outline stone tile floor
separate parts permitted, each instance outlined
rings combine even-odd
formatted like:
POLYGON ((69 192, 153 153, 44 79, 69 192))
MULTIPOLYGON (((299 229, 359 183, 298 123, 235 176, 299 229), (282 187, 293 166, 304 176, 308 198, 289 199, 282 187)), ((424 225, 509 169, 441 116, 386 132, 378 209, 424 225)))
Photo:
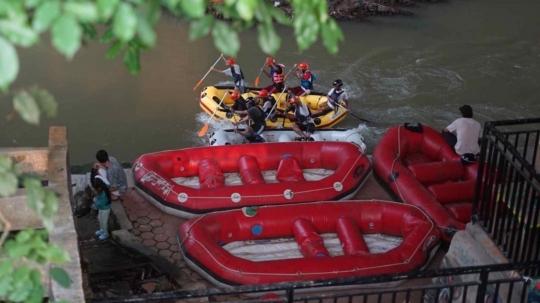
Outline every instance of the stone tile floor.
POLYGON ((177 263, 179 259, 179 246, 177 240, 177 231, 179 226, 187 220, 169 215, 164 213, 147 201, 132 188, 123 198, 123 204, 125 211, 134 227, 130 232, 135 236, 144 244, 153 250, 166 258, 172 263, 177 263))

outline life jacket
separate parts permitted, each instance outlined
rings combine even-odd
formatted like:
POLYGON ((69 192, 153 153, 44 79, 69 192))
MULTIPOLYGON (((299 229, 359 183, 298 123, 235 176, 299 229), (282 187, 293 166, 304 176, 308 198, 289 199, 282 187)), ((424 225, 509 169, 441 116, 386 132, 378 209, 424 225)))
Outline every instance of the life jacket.
POLYGON ((315 75, 311 72, 311 71, 307 70, 301 74, 301 86, 307 89, 312 90, 313 88, 313 83, 316 79, 315 75), (303 75, 307 72, 309 72, 311 76, 309 80, 307 80, 303 79, 303 75))
POLYGON ((233 81, 236 83, 238 83, 245 78, 244 77, 242 70, 238 67, 239 71, 240 69, 240 74, 237 74, 235 71, 235 66, 237 66, 239 65, 232 65, 234 66, 230 67, 231 72, 233 79, 233 81))
POLYGON ((332 93, 329 97, 333 100, 336 105, 339 104, 339 100, 338 100, 340 95, 346 91, 342 90, 339 92, 338 92, 334 89, 332 93))
POLYGON ((299 122, 304 125, 306 125, 310 122, 312 115, 310 110, 306 105, 306 107, 308 111, 308 115, 304 115, 300 113, 300 107, 296 107, 294 113, 298 121, 299 122))
POLYGON ((282 69, 282 70, 280 74, 279 74, 272 68, 271 67, 270 74, 274 83, 282 83, 284 80, 284 70, 285 65, 281 64, 276 64, 279 65, 282 69))

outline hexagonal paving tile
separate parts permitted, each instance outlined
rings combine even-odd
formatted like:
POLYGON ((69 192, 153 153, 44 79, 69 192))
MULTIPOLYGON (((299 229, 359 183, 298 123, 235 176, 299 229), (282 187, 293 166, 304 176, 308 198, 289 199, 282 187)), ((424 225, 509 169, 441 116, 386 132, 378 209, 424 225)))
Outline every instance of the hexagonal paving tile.
POLYGON ((139 236, 141 233, 142 232, 138 229, 135 229, 131 230, 131 233, 136 236, 139 236))
POLYGON ((159 254, 165 257, 170 257, 172 254, 173 253, 169 250, 161 250, 160 249, 159 254))
POLYGON ((178 252, 179 250, 179 245, 175 244, 173 246, 172 244, 169 248, 170 250, 174 252, 178 252))
POLYGON ((137 214, 136 213, 132 213, 128 215, 128 216, 130 220, 131 221, 135 221, 139 218, 137 214))
POLYGON ((156 244, 156 247, 159 249, 168 249, 170 246, 171 245, 166 242, 160 242, 156 244))
POLYGON ((141 209, 139 209, 134 213, 140 217, 144 217, 148 215, 149 212, 147 210, 141 209))
POLYGON ((156 209, 154 210, 149 208, 148 210, 150 210, 148 216, 151 219, 158 219, 162 217, 163 215, 164 214, 160 211, 156 209))
POLYGON ((166 231, 161 227, 154 227, 152 230, 153 233, 158 234, 162 234, 166 231))
POLYGON ((146 209, 151 206, 150 205, 148 202, 144 201, 144 202, 138 204, 138 208, 142 210, 146 209))
POLYGON ((137 221, 138 223, 143 224, 148 224, 150 221, 150 219, 146 217, 142 216, 138 218, 137 221))
POLYGON ((178 240, 177 241, 176 237, 169 237, 167 240, 168 243, 172 245, 173 244, 177 244, 178 240))
POLYGON ((165 242, 168 238, 167 236, 163 234, 159 234, 160 235, 156 235, 154 238, 156 241, 161 242, 165 242))
POLYGON ((163 225, 163 221, 162 221, 158 219, 156 220, 152 220, 148 223, 153 227, 159 227, 163 225))
POLYGON ((177 262, 179 259, 179 255, 180 257, 179 253, 173 253, 173 255, 171 257, 175 259, 177 262))
POLYGON ((138 226, 138 228, 140 231, 147 232, 152 230, 152 227, 150 225, 144 224, 142 224, 138 226))
POLYGON ((150 232, 146 232, 142 233, 140 237, 144 239, 152 239, 154 236, 154 234, 150 232))
POLYGON ((177 233, 177 228, 165 228, 164 226, 165 231, 165 235, 167 235, 169 237, 175 237, 176 239, 177 233))
POLYGON ((147 239, 143 241, 143 245, 144 243, 145 245, 150 247, 155 245, 156 243, 157 242, 152 239, 147 239))

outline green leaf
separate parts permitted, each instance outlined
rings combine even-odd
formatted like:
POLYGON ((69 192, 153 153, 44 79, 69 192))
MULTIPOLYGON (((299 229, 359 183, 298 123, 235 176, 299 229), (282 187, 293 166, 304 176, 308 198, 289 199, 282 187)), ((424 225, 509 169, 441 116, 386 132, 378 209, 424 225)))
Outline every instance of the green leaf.
POLYGON ((290 27, 291 21, 288 16, 284 14, 282 10, 272 7, 269 9, 270 15, 279 23, 290 27))
POLYGON ((236 3, 236 9, 241 18, 247 21, 252 19, 254 15, 254 12, 258 4, 258 0, 238 0, 236 3))
POLYGON ((59 15, 61 6, 59 0, 51 0, 42 2, 36 10, 32 23, 33 28, 38 32, 42 32, 46 30, 51 24, 59 15))
POLYGON ((9 300, 17 302, 25 300, 29 296, 31 289, 28 284, 31 283, 30 277, 30 273, 31 273, 30 269, 27 265, 23 264, 17 268, 13 274, 12 290, 8 296, 9 300))
POLYGON ((52 262, 57 263, 64 263, 70 260, 69 254, 63 249, 55 245, 50 243, 46 243, 47 247, 46 249, 40 249, 39 254, 52 262))
POLYGON ((1 260, 0 261, 0 277, 7 275, 10 275, 14 268, 11 260, 5 259, 1 260))
POLYGON ((41 4, 42 0, 25 0, 24 3, 26 8, 31 9, 36 7, 41 4))
POLYGON ((12 281, 13 279, 11 275, 0 275, 0 297, 3 297, 10 293, 12 289, 12 281))
POLYGON ((23 243, 25 244, 17 243, 16 241, 10 240, 5 243, 4 248, 6 253, 9 257, 14 258, 14 259, 23 257, 29 254, 29 253, 32 248, 32 246, 28 244, 23 243))
POLYGON ((45 195, 44 190, 39 179, 32 177, 24 177, 23 180, 23 185, 26 190, 27 194, 27 202, 30 208, 34 210, 37 214, 41 214, 44 207, 44 199, 45 195))
POLYGON ((27 24, 16 22, 9 20, 2 20, 0 23, 0 32, 9 40, 14 44, 24 47, 28 47, 34 44, 38 41, 39 37, 37 33, 31 28, 27 24))
POLYGON ((91 39, 96 39, 97 37, 97 31, 93 24, 87 23, 81 23, 82 31, 83 29, 83 34, 91 39))
POLYGON ((212 31, 215 46, 224 54, 235 57, 240 47, 240 43, 238 35, 236 31, 230 27, 224 22, 217 20, 212 31))
POLYGON ((25 91, 21 91, 16 94, 13 101, 14 103, 14 109, 18 112, 22 119, 28 123, 37 125, 39 124, 40 112, 39 107, 36 101, 29 93, 25 91))
POLYGON ((198 19, 191 22, 190 26, 189 39, 194 40, 207 35, 209 34, 212 28, 212 26, 214 22, 214 17, 210 15, 206 15, 201 18, 198 19))
POLYGON ((34 98, 39 106, 40 112, 49 117, 54 117, 57 115, 57 111, 58 105, 54 98, 54 96, 44 89, 32 88, 30 91, 30 93, 34 98))
POLYGON ((143 19, 139 19, 139 21, 137 25, 137 32, 140 38, 144 43, 145 44, 152 47, 155 46, 156 40, 156 36, 154 32, 154 30, 148 21, 149 20, 143 19))
POLYGON ((93 22, 97 21, 99 17, 98 10, 95 4, 89 1, 81 1, 75 2, 66 2, 64 5, 64 11, 73 15, 80 21, 85 22, 93 22))
POLYGON ((32 229, 28 229, 20 232, 16 235, 15 240, 18 243, 22 243, 26 242, 32 238, 34 234, 34 230, 32 229))
POLYGON ((116 37, 126 42, 130 40, 134 37, 137 26, 137 17, 131 5, 121 2, 114 16, 113 30, 116 37))
POLYGON ((149 45, 148 47, 140 38, 136 36, 135 38, 131 40, 128 44, 130 47, 134 47, 140 50, 145 50, 149 49, 149 45))
POLYGON ((52 28, 52 36, 53 44, 59 52, 65 55, 68 59, 72 58, 79 48, 81 44, 81 39, 82 31, 81 27, 74 17, 69 15, 64 15, 56 20, 52 28))
POLYGON ((50 190, 44 189, 45 193, 44 198, 44 202, 45 206, 42 212, 43 217, 53 219, 54 215, 57 213, 58 209, 58 198, 54 192, 50 190))
POLYGON ((115 39, 114 33, 112 29, 113 28, 109 28, 103 35, 100 39, 100 42, 105 43, 111 42, 114 38, 115 39))
POLYGON ((16 191, 18 186, 18 181, 17 176, 10 172, 0 172, 0 196, 6 197, 9 196, 13 195, 16 191))
POLYGON ((102 18, 106 20, 110 18, 113 14, 117 7, 119 3, 119 0, 97 0, 97 4, 99 12, 102 18))
POLYGON ((269 54, 275 54, 280 47, 281 42, 281 38, 277 34, 274 29, 272 23, 261 23, 258 27, 258 39, 259 45, 263 51, 269 54))
POLYGON ((60 268, 52 267, 50 270, 51 277, 59 284, 63 287, 67 288, 71 285, 71 281, 68 274, 67 273, 64 269, 60 268))
MULTIPOLYGON (((44 288, 42 284, 41 283, 41 276, 39 272, 38 272, 40 279, 38 282, 34 281, 34 286, 31 290, 30 294, 24 302, 25 303, 39 303, 43 301, 44 292, 44 288)), ((37 272, 37 269, 33 271, 37 272)))
POLYGON ((338 43, 344 40, 343 34, 341 30, 334 19, 330 19, 327 23, 321 25, 321 32, 323 40, 323 43, 331 54, 337 54, 338 50, 338 43))
POLYGON ((116 40, 110 47, 106 55, 107 60, 108 59, 112 59, 116 57, 125 47, 126 45, 126 43, 120 40, 116 40))
POLYGON ((136 75, 140 71, 139 52, 138 48, 134 47, 129 47, 124 56, 124 61, 125 65, 130 72, 131 74, 136 75))
POLYGON ((11 172, 13 164, 13 162, 12 158, 9 157, 4 155, 0 155, 0 172, 11 172))
POLYGON ((205 13, 207 4, 207 1, 203 0, 181 0, 180 3, 181 7, 187 15, 191 17, 198 18, 202 17, 205 13))
POLYGON ((162 0, 165 2, 165 6, 171 11, 175 11, 176 10, 178 5, 181 1, 182 0, 162 0))
POLYGON ((9 86, 15 79, 19 71, 19 61, 17 53, 15 47, 9 42, 0 36, 0 89, 7 90, 9 86))

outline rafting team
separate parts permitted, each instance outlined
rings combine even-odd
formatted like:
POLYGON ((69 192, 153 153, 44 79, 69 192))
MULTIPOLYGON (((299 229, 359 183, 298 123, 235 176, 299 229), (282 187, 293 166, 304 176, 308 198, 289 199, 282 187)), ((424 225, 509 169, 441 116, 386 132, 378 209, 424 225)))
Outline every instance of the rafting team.
MULTIPOLYGON (((287 117, 292 121, 297 121, 291 127, 300 137, 300 141, 308 141, 312 140, 311 136, 315 130, 314 117, 325 114, 340 107, 350 112, 347 93, 342 89, 343 82, 340 78, 332 82, 333 88, 325 95, 329 98, 326 104, 312 114, 307 105, 300 101, 299 97, 310 94, 316 77, 308 68, 308 64, 304 62, 297 64, 285 75, 284 70, 285 65, 276 62, 274 58, 268 57, 255 82, 255 86, 258 86, 259 77, 262 72, 272 80, 272 84, 262 89, 255 98, 250 97, 245 100, 240 94, 246 92, 242 70, 233 58, 226 59, 222 54, 221 57, 229 68, 223 71, 212 68, 212 70, 223 73, 232 77, 236 87, 229 97, 235 101, 234 105, 223 110, 242 116, 241 121, 233 122, 235 126, 251 119, 252 123, 248 126, 244 132, 236 131, 246 137, 249 142, 265 142, 264 138, 260 135, 266 126, 266 118, 273 119, 277 117, 287 117), (277 101, 272 97, 273 93, 283 93, 287 90, 287 99, 290 106, 284 110, 276 109, 277 101), (285 85, 286 76, 296 68, 294 75, 300 80, 300 86, 290 88, 285 85), (269 67, 269 71, 265 71, 265 67, 269 67), (288 114, 291 110, 293 114, 288 114)), ((464 164, 475 162, 480 150, 479 141, 482 135, 480 123, 473 119, 473 111, 471 105, 464 105, 459 108, 462 116, 442 131, 443 137, 456 153, 461 156, 464 164)))
POLYGON ((230 93, 230 97, 235 103, 230 107, 221 110, 240 115, 241 119, 233 124, 237 125, 252 120, 244 132, 236 130, 236 132, 242 135, 250 142, 265 142, 261 135, 266 126, 266 119, 276 119, 280 117, 286 117, 297 122, 292 125, 292 130, 299 135, 301 141, 312 141, 311 135, 315 132, 315 124, 313 118, 336 110, 341 107, 350 112, 347 93, 343 89, 343 82, 340 78, 332 82, 333 88, 326 94, 328 102, 312 114, 308 107, 298 98, 311 93, 316 76, 308 68, 308 64, 304 62, 296 64, 286 75, 284 71, 285 65, 277 62, 274 58, 269 56, 254 83, 257 87, 260 75, 263 73, 272 80, 272 84, 260 90, 257 96, 245 99, 240 95, 246 92, 244 77, 242 70, 233 58, 226 59, 222 54, 221 57, 229 68, 223 70, 219 70, 212 67, 211 70, 222 73, 233 78, 235 89, 230 93), (284 110, 276 109, 277 102, 272 93, 284 93, 287 92, 287 99, 290 105, 284 110), (293 70, 297 70, 292 74, 300 80, 300 86, 290 88, 284 84, 287 77, 293 70), (269 68, 268 72, 265 67, 269 68))

